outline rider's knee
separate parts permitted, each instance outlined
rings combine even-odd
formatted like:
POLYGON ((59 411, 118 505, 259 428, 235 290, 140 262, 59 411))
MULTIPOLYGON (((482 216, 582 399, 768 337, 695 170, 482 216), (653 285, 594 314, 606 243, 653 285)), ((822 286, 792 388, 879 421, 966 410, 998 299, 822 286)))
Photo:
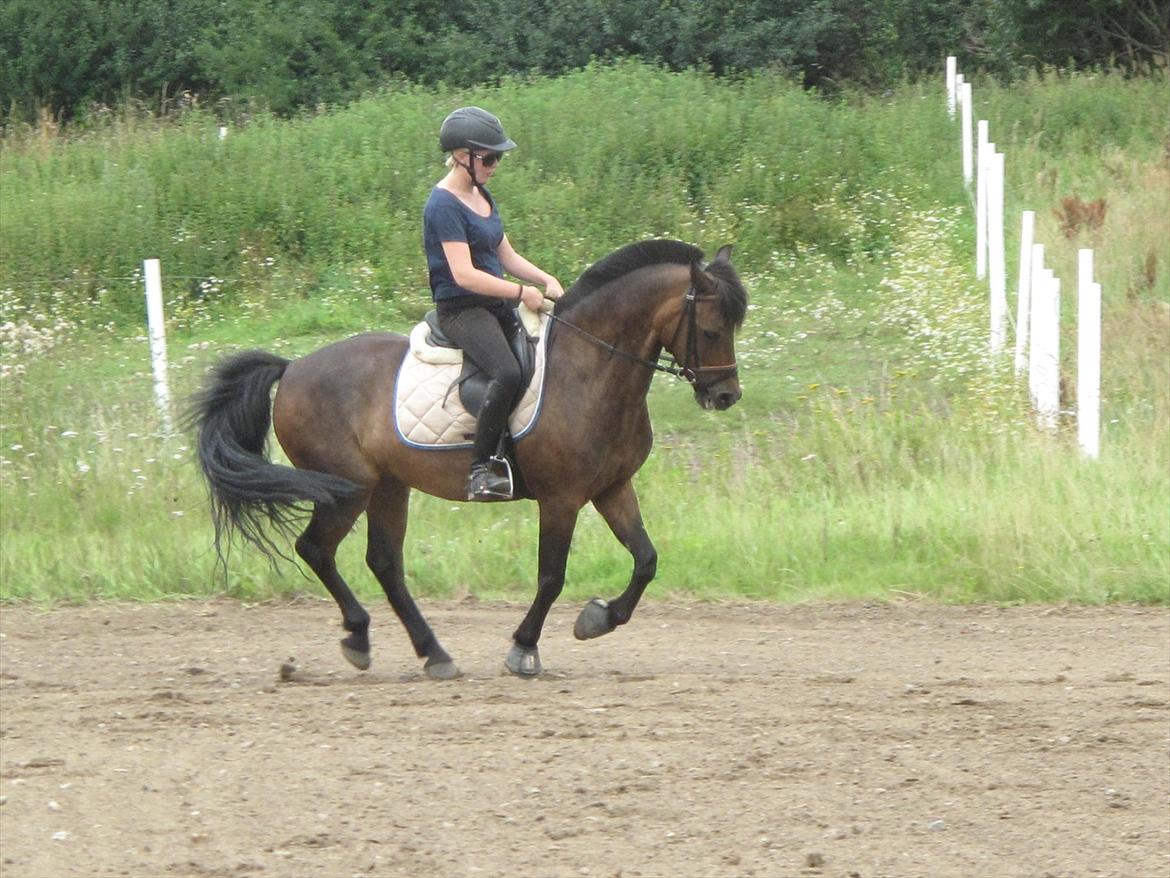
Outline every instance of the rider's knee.
POLYGON ((500 369, 498 373, 494 376, 494 380, 498 382, 505 392, 509 394, 514 395, 520 388, 522 377, 521 371, 518 363, 512 363, 500 369))

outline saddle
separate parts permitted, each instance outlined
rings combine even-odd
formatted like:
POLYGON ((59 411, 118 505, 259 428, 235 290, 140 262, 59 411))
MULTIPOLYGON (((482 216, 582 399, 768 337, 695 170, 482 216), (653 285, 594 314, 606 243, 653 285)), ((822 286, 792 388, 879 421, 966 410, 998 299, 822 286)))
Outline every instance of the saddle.
MULTIPOLYGON (((474 435, 475 413, 481 409, 488 378, 438 331, 433 313, 413 327, 409 341, 410 350, 403 362, 395 382, 395 429, 402 441, 409 446, 424 449, 469 447, 474 435)), ((522 392, 510 415, 505 435, 518 440, 533 428, 542 406, 548 316, 520 308, 519 312, 527 330, 524 334, 517 330, 507 333, 523 369, 522 392)))
MULTIPOLYGON (((460 400, 465 408, 472 416, 477 417, 482 406, 490 378, 480 367, 443 333, 440 327, 436 310, 432 309, 425 316, 426 333, 425 340, 430 347, 459 351, 462 358, 462 371, 450 389, 458 388, 460 400)), ((511 401, 510 410, 519 402, 532 379, 535 371, 538 337, 530 334, 522 319, 518 317, 511 328, 505 328, 505 335, 510 347, 520 366, 521 372, 521 382, 515 398, 511 401)))

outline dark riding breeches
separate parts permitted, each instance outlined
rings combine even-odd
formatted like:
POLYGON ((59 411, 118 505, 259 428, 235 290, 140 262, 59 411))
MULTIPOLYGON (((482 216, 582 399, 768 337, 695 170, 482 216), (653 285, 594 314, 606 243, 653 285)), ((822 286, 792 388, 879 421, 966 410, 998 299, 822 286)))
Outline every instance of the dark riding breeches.
POLYGON ((507 340, 501 319, 508 321, 517 320, 514 310, 510 309, 499 319, 493 311, 478 306, 445 313, 439 310, 439 325, 444 334, 461 348, 490 378, 482 408, 478 416, 474 448, 476 461, 485 461, 495 452, 512 405, 520 389, 522 378, 520 366, 507 340))

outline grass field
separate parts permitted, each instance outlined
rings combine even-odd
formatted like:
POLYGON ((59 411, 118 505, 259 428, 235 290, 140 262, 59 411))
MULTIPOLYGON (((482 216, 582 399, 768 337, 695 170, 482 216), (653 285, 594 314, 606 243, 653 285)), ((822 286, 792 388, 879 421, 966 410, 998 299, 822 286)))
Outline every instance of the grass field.
MULTIPOLYGON (((712 251, 729 240, 754 298, 739 344, 744 401, 726 413, 700 412, 684 386, 659 378, 651 390, 657 448, 637 481, 647 524, 662 556, 653 593, 779 599, 927 596, 952 601, 1170 602, 1170 177, 1166 79, 1047 75, 1009 87, 976 83, 977 112, 1008 159, 1008 217, 1035 209, 1040 240, 1069 288, 1078 247, 1094 246, 1105 299, 1102 459, 1081 459, 1071 415, 1053 437, 1035 431, 1015 377, 985 356, 986 296, 974 277, 972 209, 961 183, 957 127, 946 115, 941 89, 907 86, 890 95, 823 101, 767 74, 734 82, 625 64, 472 92, 393 90, 312 118, 239 120, 221 142, 213 117, 197 112, 165 121, 126 115, 81 131, 11 131, 0 146, 0 599, 152 598, 226 592, 250 599, 321 587, 287 563, 274 570, 248 548, 233 552, 227 577, 217 572, 205 499, 185 436, 163 437, 153 406, 141 302, 141 258, 163 259, 175 396, 194 389, 208 364, 228 350, 258 346, 292 356, 365 328, 406 330, 427 305, 418 221, 427 188, 443 173, 432 132, 450 107, 477 102, 498 112, 520 145, 493 185, 516 246, 567 282, 614 247, 647 236, 681 237, 712 251), (1066 198, 1107 203, 1102 225, 1070 227, 1066 198)), ((416 494, 407 549, 408 579, 419 594, 525 597, 535 587, 535 506, 459 507, 416 494)), ((589 509, 577 529, 566 594, 613 593, 627 581, 630 559, 589 509)), ((343 545, 340 564, 361 596, 381 594, 364 566, 361 533, 343 545)), ((1065 382, 1075 387, 1073 309, 1065 296, 1065 382)))

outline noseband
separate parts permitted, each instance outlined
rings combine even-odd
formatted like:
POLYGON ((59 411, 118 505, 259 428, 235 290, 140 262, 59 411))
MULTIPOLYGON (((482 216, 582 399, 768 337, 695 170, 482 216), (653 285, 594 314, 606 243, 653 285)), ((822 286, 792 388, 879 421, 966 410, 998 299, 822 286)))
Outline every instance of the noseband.
POLYGON ((698 350, 697 303, 700 299, 711 300, 715 296, 698 296, 692 284, 685 293, 682 313, 669 347, 673 348, 685 323, 687 330, 687 342, 684 362, 680 367, 676 356, 671 352, 667 365, 662 362, 668 358, 661 354, 653 361, 625 351, 593 335, 576 325, 550 312, 549 317, 558 323, 570 328, 609 352, 611 356, 616 356, 638 363, 654 370, 682 378, 697 389, 706 389, 723 380, 736 376, 738 372, 737 363, 717 366, 704 366, 700 363, 698 350), (716 377, 699 384, 700 375, 714 373, 716 377))
POLYGON ((683 378, 696 388, 705 388, 737 375, 739 370, 735 361, 728 365, 716 366, 702 366, 699 359, 698 347, 697 304, 700 298, 708 301, 717 297, 711 296, 699 297, 693 285, 688 288, 684 298, 683 312, 669 347, 673 348, 685 321, 687 328, 687 341, 684 365, 679 369, 676 358, 672 353, 671 360, 670 373, 683 378), (716 377, 699 385, 699 377, 705 373, 716 373, 716 377))

